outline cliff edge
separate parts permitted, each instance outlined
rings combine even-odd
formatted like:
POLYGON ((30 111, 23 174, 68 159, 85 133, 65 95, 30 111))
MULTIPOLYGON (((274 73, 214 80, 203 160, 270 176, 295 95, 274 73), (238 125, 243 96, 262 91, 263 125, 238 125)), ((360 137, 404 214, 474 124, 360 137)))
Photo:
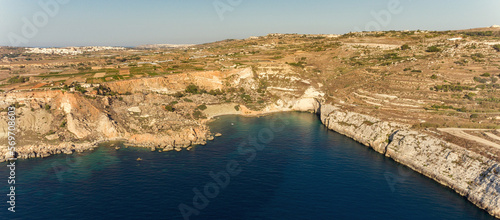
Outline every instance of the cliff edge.
POLYGON ((357 141, 394 160, 454 190, 479 207, 485 210, 495 217, 500 218, 500 165, 495 161, 461 147, 425 133, 412 130, 407 126, 400 124, 381 121, 374 117, 346 111, 332 105, 324 105, 318 110, 322 123, 330 129, 352 138, 357 141))

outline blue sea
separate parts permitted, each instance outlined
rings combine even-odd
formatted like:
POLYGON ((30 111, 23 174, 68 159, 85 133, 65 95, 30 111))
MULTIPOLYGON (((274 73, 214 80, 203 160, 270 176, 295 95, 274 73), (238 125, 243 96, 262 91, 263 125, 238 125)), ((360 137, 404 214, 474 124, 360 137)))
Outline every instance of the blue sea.
POLYGON ((236 219, 302 219, 306 220, 331 219, 495 219, 451 190, 346 137, 326 129, 315 115, 306 113, 282 113, 261 117, 223 116, 209 124, 213 132, 224 134, 204 146, 196 146, 190 151, 152 152, 148 149, 123 147, 117 151, 114 147, 103 145, 93 151, 70 155, 57 155, 42 159, 19 160, 16 165, 16 213, 9 212, 7 203, 9 190, 7 179, 9 175, 5 162, 0 170, 0 191, 4 194, 0 212, 0 219, 94 219, 211 219, 215 220, 236 219))

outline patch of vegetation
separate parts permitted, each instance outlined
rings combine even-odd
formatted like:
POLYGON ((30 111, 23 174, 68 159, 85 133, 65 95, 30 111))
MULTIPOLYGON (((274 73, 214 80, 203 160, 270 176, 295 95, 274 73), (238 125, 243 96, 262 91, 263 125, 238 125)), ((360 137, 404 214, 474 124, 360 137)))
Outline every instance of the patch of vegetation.
POLYGON ((63 121, 60 126, 62 128, 66 127, 67 123, 66 121, 63 121))
POLYGON ((485 77, 489 77, 492 75, 489 73, 484 73, 480 76, 485 77))
POLYGON ((464 94, 464 98, 470 100, 474 100, 474 97, 478 94, 473 93, 469 93, 465 95, 464 94))
POLYGON ((241 106, 237 105, 235 106, 234 107, 234 108, 236 111, 240 111, 240 107, 241 106))
POLYGON ((447 110, 453 110, 461 112, 467 112, 467 109, 464 107, 457 108, 452 106, 446 105, 439 105, 435 104, 433 105, 429 108, 424 108, 427 110, 438 110, 442 109, 447 110))
POLYGON ((181 92, 178 92, 171 95, 176 98, 181 98, 185 96, 185 94, 181 92))
POLYGON ((437 75, 434 74, 429 78, 433 79, 437 79, 438 78, 437 75))
POLYGON ((174 109, 173 105, 169 104, 170 105, 165 105, 164 108, 166 111, 173 112, 175 111, 175 107, 174 109))
POLYGON ((442 91, 447 92, 452 91, 450 92, 455 92, 470 91, 475 90, 474 88, 466 86, 458 85, 460 84, 452 85, 454 84, 450 84, 448 85, 436 85, 433 90, 438 91, 442 91))
POLYGON ((223 95, 224 93, 222 90, 218 89, 214 90, 211 90, 207 93, 214 96, 223 95))
POLYGON ((241 93, 240 98, 246 103, 252 102, 252 99, 250 95, 246 94, 242 94, 241 93))
POLYGON ((471 55, 471 59, 477 62, 482 62, 485 61, 481 58, 485 58, 485 55, 480 53, 475 53, 471 55))
POLYGON ((439 47, 435 46, 431 46, 427 48, 426 52, 440 52, 441 50, 439 47))
POLYGON ((475 32, 468 32, 462 33, 467 36, 479 37, 490 36, 494 36, 494 32, 492 31, 479 31, 475 32))
POLYGON ((296 67, 303 68, 305 67, 306 62, 305 62, 301 60, 302 61, 290 63, 287 62, 288 65, 296 67))
POLYGON ((497 52, 500 52, 500 44, 497 44, 492 46, 494 50, 495 49, 497 52))
POLYGON ((474 79, 473 77, 474 81, 481 83, 487 83, 488 81, 488 79, 486 79, 479 77, 474 77, 474 79))
POLYGON ((191 84, 187 86, 185 90, 186 93, 196 94, 200 94, 207 93, 207 91, 203 89, 200 89, 197 85, 191 84))
POLYGON ((17 76, 15 76, 11 78, 6 82, 13 84, 18 83, 23 83, 29 81, 29 78, 27 77, 17 76))
POLYGON ((413 70, 410 72, 417 73, 421 73, 424 71, 420 70, 413 70))
POLYGON ((202 110, 202 111, 207 109, 207 106, 204 104, 200 105, 197 107, 197 109, 202 110))
POLYGON ((412 48, 407 44, 405 44, 401 46, 401 50, 409 50, 412 48))
POLYGON ((197 110, 195 110, 192 114, 192 115, 194 119, 198 119, 202 118, 205 119, 206 117, 201 111, 197 110))
POLYGON ((186 98, 182 99, 186 102, 193 102, 193 100, 186 98))
POLYGON ((475 119, 479 118, 479 115, 477 114, 471 114, 470 117, 470 119, 475 119))
POLYGON ((117 93, 113 91, 111 91, 111 89, 102 85, 99 85, 99 87, 95 87, 94 90, 96 90, 98 95, 107 96, 113 96, 117 95, 117 93))
POLYGON ((75 90, 82 93, 86 93, 87 92, 85 88, 81 87, 81 85, 80 84, 76 84, 75 86, 75 90))

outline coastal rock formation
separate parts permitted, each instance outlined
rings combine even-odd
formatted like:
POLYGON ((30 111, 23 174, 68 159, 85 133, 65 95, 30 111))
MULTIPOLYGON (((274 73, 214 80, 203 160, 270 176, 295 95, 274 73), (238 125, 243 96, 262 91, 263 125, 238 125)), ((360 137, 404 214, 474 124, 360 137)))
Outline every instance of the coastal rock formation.
MULTIPOLYGON (((198 144, 204 144, 210 133, 202 119, 196 120, 191 117, 191 111, 198 105, 194 103, 184 103, 178 105, 178 114, 166 111, 162 105, 173 101, 171 96, 156 94, 137 94, 125 96, 120 98, 104 96, 94 98, 77 93, 58 91, 50 91, 46 92, 36 92, 14 93, 4 94, 0 102, 0 108, 4 109, 15 102, 17 119, 16 124, 16 156, 23 159, 49 156, 55 154, 79 152, 95 148, 98 143, 110 141, 121 141, 127 144, 142 147, 159 148, 163 151, 174 150, 179 150, 198 144)), ((7 136, 7 112, 3 111, 0 115, 0 139, 5 140, 7 136)), ((0 162, 4 161, 10 157, 6 141, 2 141, 0 148, 0 162)), ((208 97, 203 100, 210 100, 208 97)))
POLYGON ((358 113, 348 112, 331 105, 322 105, 318 112, 320 116, 322 123, 330 129, 347 136, 371 148, 420 173, 429 177, 446 186, 451 188, 468 199, 473 203, 496 217, 500 217, 500 167, 498 163, 483 156, 456 145, 424 133, 412 130, 408 127, 400 124, 381 121, 376 118, 358 113))

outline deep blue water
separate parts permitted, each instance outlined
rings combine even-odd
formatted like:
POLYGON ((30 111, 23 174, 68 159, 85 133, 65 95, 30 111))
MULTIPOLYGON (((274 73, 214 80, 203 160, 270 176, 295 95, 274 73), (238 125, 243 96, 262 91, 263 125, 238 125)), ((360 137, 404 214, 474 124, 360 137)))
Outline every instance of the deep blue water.
MULTIPOLYGON (((7 196, 2 196, 0 219, 183 219, 179 205, 192 212, 191 219, 429 219, 495 219, 451 190, 359 144, 348 138, 326 129, 314 115, 305 113, 285 113, 257 118, 226 116, 210 124, 212 130, 224 135, 205 146, 197 146, 191 151, 153 153, 149 149, 101 147, 94 151, 75 155, 58 155, 48 158, 17 161, 17 184, 16 213, 8 213, 7 208, 7 196), (230 179, 219 178, 220 185, 209 175, 212 170, 216 174, 224 171, 230 179), (196 198, 197 207, 192 203, 197 188, 203 195, 196 198), (252 139, 257 140, 258 149, 247 144, 252 139), (137 161, 138 156, 144 160, 137 161), (205 195, 205 185, 208 190, 205 195)), ((2 194, 8 193, 6 164, 2 164, 0 177, 6 177, 0 184, 2 194)))

